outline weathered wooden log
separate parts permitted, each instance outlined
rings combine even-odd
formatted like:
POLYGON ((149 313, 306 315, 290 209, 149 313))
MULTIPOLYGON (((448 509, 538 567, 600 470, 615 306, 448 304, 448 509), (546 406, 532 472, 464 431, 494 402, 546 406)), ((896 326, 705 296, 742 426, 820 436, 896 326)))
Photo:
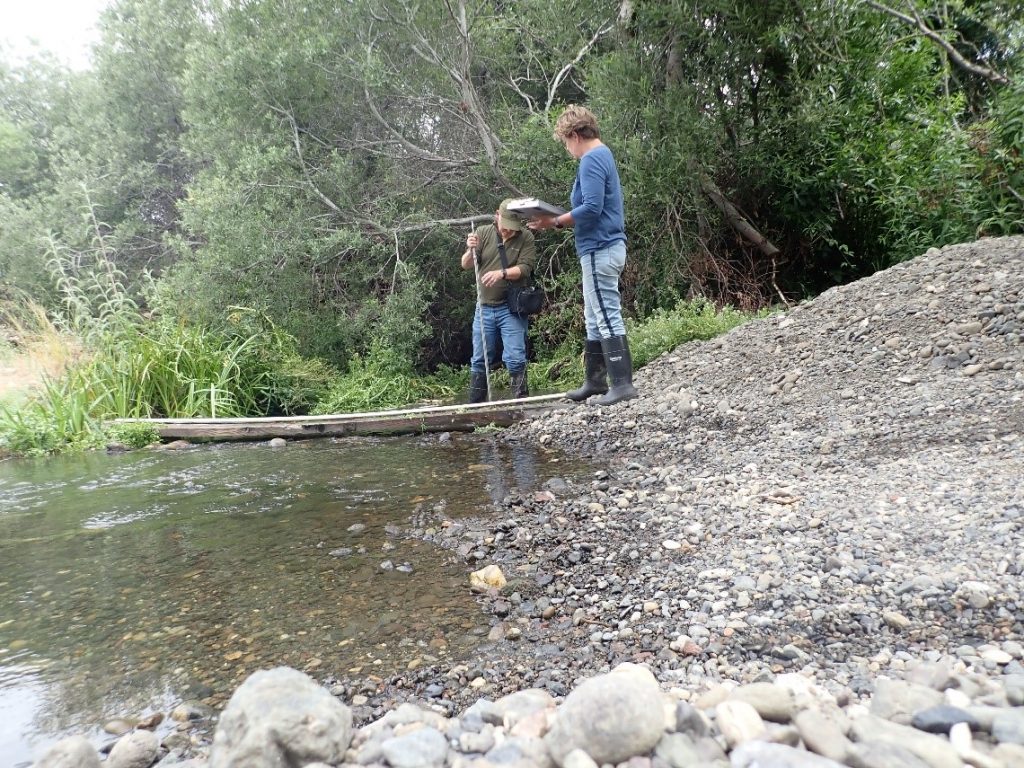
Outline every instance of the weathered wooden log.
POLYGON ((562 393, 511 400, 362 413, 310 416, 204 419, 118 419, 113 423, 124 424, 129 423, 153 425, 161 438, 210 441, 245 440, 262 440, 278 437, 295 439, 360 435, 396 435, 446 431, 470 431, 483 425, 508 426, 541 408, 550 407, 565 399, 562 393))

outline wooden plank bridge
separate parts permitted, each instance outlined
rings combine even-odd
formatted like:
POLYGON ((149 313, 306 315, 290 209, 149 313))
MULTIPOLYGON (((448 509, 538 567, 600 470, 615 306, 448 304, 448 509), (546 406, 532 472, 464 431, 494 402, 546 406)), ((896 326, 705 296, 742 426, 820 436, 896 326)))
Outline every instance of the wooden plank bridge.
POLYGON ((117 419, 114 423, 152 424, 162 439, 181 439, 201 441, 262 440, 278 437, 292 439, 362 435, 395 435, 450 431, 469 431, 482 426, 508 426, 542 410, 565 403, 564 392, 517 399, 468 404, 429 406, 398 410, 330 415, 245 418, 137 419, 117 419))

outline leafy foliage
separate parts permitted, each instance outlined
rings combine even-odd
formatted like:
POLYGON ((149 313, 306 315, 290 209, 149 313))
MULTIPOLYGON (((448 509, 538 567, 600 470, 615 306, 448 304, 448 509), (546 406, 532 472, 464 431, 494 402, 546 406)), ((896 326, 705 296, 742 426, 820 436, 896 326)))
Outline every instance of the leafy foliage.
POLYGON ((277 328, 265 315, 233 306, 228 317, 229 332, 187 325, 168 317, 143 318, 136 303, 127 294, 124 274, 105 257, 106 240, 100 233, 93 256, 86 264, 81 253, 64 253, 58 243, 53 246, 59 254, 53 263, 66 308, 64 321, 89 352, 63 374, 45 382, 29 401, 0 409, 0 446, 17 453, 40 453, 99 444, 104 440, 104 422, 116 418, 148 418, 229 417, 304 412, 323 395, 334 372, 322 362, 300 358, 294 338, 277 328))
POLYGON ((325 414, 377 411, 404 406, 428 400, 454 397, 454 388, 434 377, 424 377, 415 375, 407 357, 380 343, 376 343, 365 356, 358 354, 353 357, 347 373, 337 379, 315 409, 314 413, 325 414))
MULTIPOLYGON (((681 303, 700 299, 753 312, 782 298, 798 298, 954 241, 1024 231, 1024 16, 1014 0, 907 1, 894 8, 858 0, 709 0, 630 3, 578 0, 557 6, 537 0, 508 4, 408 3, 397 0, 206 2, 202 0, 116 0, 104 15, 93 70, 76 74, 43 57, 16 66, 0 61, 0 295, 16 287, 50 309, 99 351, 89 363, 139 374, 167 370, 160 391, 142 395, 123 382, 110 399, 141 412, 293 412, 317 400, 331 369, 347 373, 328 399, 338 410, 409 402, 457 381, 451 370, 468 360, 473 281, 457 264, 466 229, 505 197, 527 193, 565 205, 577 166, 551 137, 552 122, 568 102, 591 105, 617 158, 626 200, 629 258, 621 285, 639 362, 692 331, 675 326, 681 303), (84 292, 108 296, 85 311, 72 303, 84 292), (384 394, 369 383, 374 374, 391 380, 384 394), (159 344, 182 351, 173 360, 160 357, 159 344), (236 393, 225 381, 245 381, 236 393)), ((540 270, 551 308, 532 325, 533 376, 558 378, 571 368, 582 331, 579 265, 569 232, 538 236, 540 270)))

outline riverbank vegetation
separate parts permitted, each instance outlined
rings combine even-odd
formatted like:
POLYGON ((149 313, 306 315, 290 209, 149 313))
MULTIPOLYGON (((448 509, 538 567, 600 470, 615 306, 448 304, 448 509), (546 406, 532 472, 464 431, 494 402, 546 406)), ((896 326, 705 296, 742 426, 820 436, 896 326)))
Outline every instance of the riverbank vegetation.
MULTIPOLYGON (((72 72, 44 55, 23 62, 0 57, 0 299, 9 307, 43 306, 68 352, 33 402, 7 395, 3 430, 8 448, 40 450, 104 440, 97 425, 114 415, 249 415, 371 409, 450 397, 465 386, 474 299, 472 277, 457 264, 468 227, 487 220, 502 197, 533 194, 564 206, 576 165, 550 137, 553 121, 568 102, 591 105, 618 160, 625 193, 630 256, 622 287, 637 364, 683 341, 727 328, 747 313, 792 302, 947 243, 1024 230, 1024 12, 1010 0, 867 2, 860 0, 701 0, 695 3, 578 1, 569 10, 530 0, 511 5, 310 0, 297 9, 281 1, 115 0, 102 17, 91 70, 72 72)), ((539 235, 539 275, 550 305, 531 327, 531 386, 536 390, 577 384, 582 327, 578 266, 569 232, 539 235)), ((24 360, 23 342, 5 358, 24 360)))

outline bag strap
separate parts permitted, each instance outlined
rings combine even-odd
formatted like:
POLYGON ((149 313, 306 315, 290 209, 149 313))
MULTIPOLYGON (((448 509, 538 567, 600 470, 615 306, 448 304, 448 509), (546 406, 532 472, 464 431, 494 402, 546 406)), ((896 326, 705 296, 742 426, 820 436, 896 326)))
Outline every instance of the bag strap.
MULTIPOLYGON (((507 271, 509 267, 505 249, 503 242, 501 240, 499 234, 498 245, 497 244, 502 269, 507 271)), ((519 281, 516 281, 506 278, 506 282, 511 285, 519 285, 519 281)), ((527 280, 522 284, 528 286, 534 283, 532 277, 528 280, 527 280)))

